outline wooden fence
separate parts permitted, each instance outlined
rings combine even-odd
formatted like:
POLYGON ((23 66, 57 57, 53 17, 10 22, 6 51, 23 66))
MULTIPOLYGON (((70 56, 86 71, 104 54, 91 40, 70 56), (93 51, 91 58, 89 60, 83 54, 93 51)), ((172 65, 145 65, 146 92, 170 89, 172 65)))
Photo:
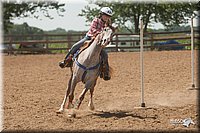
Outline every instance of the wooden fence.
MULTIPOLYGON (((53 34, 31 35, 4 35, 3 42, 3 52, 5 52, 10 53, 10 54, 15 52, 20 53, 24 51, 32 53, 37 52, 47 53, 51 53, 56 50, 59 51, 63 50, 66 51, 71 48, 71 46, 85 36, 85 33, 82 33, 78 34, 53 34), (18 45, 18 47, 13 47, 13 45, 18 45), (60 46, 55 47, 55 44, 57 44, 60 46)), ((154 32, 144 33, 144 44, 145 42, 144 48, 147 50, 153 50, 161 48, 167 48, 181 46, 190 46, 191 44, 191 38, 190 31, 180 31, 178 32, 154 32), (167 41, 169 40, 175 40, 179 42, 179 44, 158 45, 154 45, 159 42, 167 41)), ((138 34, 129 34, 115 33, 113 38, 112 41, 113 47, 107 47, 107 49, 112 49, 112 51, 119 51, 119 49, 138 49, 140 48, 139 43, 140 39, 138 34), (132 45, 127 45, 124 43, 132 43, 132 45), (132 36, 137 36, 134 40, 132 36), (122 35, 124 38, 126 39, 122 39, 122 35)), ((195 41, 193 42, 197 43, 197 40, 199 37, 198 31, 195 31, 194 39, 195 41)))

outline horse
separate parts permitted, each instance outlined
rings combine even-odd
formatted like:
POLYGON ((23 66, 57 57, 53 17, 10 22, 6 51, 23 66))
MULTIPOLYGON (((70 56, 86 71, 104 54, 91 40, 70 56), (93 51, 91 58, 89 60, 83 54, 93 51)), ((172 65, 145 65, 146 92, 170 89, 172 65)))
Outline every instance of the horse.
POLYGON ((93 97, 94 88, 96 84, 96 82, 99 76, 100 70, 101 58, 100 54, 102 50, 106 46, 110 43, 112 37, 113 31, 110 27, 105 27, 102 32, 97 35, 93 40, 89 46, 78 55, 78 58, 74 58, 74 60, 73 64, 70 68, 71 72, 71 76, 69 80, 67 89, 62 103, 59 110, 58 109, 57 113, 63 113, 65 108, 65 105, 68 97, 68 103, 66 107, 68 109, 72 108, 79 109, 81 102, 82 102, 87 91, 90 90, 90 99, 88 105, 90 110, 94 110, 93 97), (77 83, 81 82, 81 81, 85 84, 84 88, 82 92, 79 96, 74 105, 73 102, 72 104, 74 97, 74 93, 77 83))

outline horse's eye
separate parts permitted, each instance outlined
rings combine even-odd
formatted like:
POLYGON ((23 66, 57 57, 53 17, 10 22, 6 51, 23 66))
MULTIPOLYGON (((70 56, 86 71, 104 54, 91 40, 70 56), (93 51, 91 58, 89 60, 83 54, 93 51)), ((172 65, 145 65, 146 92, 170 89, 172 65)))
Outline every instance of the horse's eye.
POLYGON ((106 29, 103 30, 106 31, 106 29))

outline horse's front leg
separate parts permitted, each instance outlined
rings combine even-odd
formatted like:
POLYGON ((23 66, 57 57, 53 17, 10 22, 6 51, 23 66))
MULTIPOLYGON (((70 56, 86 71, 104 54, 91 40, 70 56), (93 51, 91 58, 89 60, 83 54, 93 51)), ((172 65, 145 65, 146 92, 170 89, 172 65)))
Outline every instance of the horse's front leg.
POLYGON ((88 106, 90 110, 94 110, 95 108, 93 102, 93 95, 94 89, 96 85, 96 80, 97 82, 98 75, 97 78, 96 78, 91 86, 90 91, 90 99, 88 105, 88 106))
MULTIPOLYGON (((57 113, 63 113, 67 99, 68 96, 70 92, 71 85, 73 74, 72 74, 68 83, 68 85, 66 93, 62 103, 59 110, 58 109, 57 113)), ((71 103, 68 103, 67 108, 69 108, 70 104, 71 103)))
POLYGON ((95 109, 94 106, 93 101, 93 97, 94 87, 90 89, 90 100, 88 104, 88 106, 90 110, 94 110, 95 109))
POLYGON ((73 73, 72 67, 70 68, 72 75, 72 76, 70 84, 69 83, 70 88, 69 95, 69 99, 67 107, 67 109, 70 109, 74 107, 73 103, 72 103, 74 96, 74 90, 77 83, 76 81, 75 83, 75 77, 73 77, 73 73), (73 78, 73 81, 72 79, 73 78))
POLYGON ((68 109, 71 108, 75 107, 74 106, 72 103, 74 98, 74 94, 75 88, 77 84, 77 81, 76 76, 72 78, 71 86, 70 89, 69 98, 68 109))

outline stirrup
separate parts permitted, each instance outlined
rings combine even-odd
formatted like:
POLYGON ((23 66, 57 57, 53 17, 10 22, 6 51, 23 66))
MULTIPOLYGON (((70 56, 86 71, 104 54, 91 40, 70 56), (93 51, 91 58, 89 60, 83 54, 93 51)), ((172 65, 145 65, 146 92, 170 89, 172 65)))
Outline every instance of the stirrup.
POLYGON ((60 67, 63 68, 64 68, 66 64, 65 65, 64 61, 60 61, 59 64, 60 67))

